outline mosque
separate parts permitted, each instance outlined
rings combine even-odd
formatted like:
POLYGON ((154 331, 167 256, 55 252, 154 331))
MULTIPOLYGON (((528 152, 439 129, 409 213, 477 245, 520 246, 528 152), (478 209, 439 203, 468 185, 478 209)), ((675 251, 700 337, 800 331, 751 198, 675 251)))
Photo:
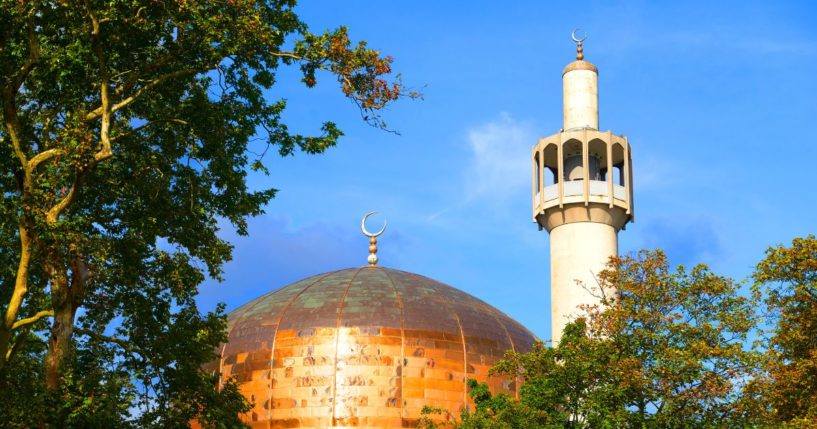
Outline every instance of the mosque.
MULTIPOLYGON (((327 428, 350 427, 383 428, 416 427, 424 405, 442 407, 455 416, 470 402, 465 381, 470 378, 487 383, 493 392, 517 396, 522 379, 487 375, 490 368, 508 350, 527 352, 537 339, 530 331, 490 304, 457 289, 421 275, 378 266, 377 238, 385 229, 370 234, 365 225, 369 213, 360 227, 370 241, 368 265, 313 276, 276 290, 239 307, 228 315, 228 341, 221 349, 217 368, 221 380, 235 376, 242 392, 255 406, 245 417, 252 428, 327 428)), ((573 32, 578 56, 563 70, 564 129, 534 144, 531 156, 533 221, 550 234, 553 340, 556 344, 568 319, 578 314, 577 305, 597 302, 597 297, 579 284, 594 285, 594 276, 617 251, 617 234, 633 217, 631 151, 626 137, 598 130, 598 72, 596 66, 584 60, 582 42, 573 32)))

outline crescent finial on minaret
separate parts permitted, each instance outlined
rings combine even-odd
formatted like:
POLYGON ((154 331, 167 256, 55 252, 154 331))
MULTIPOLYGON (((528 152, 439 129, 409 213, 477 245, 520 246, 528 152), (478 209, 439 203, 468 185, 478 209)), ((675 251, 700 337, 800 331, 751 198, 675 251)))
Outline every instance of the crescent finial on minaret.
POLYGON ((377 252, 377 237, 381 235, 385 231, 387 224, 384 220, 384 224, 381 230, 375 233, 369 232, 366 228, 366 221, 368 217, 378 212, 374 211, 365 214, 361 222, 361 230, 364 235, 370 238, 369 255, 367 259, 369 266, 376 266, 378 261, 377 252))
POLYGON ((580 28, 574 28, 571 34, 571 39, 576 43, 577 47, 577 54, 576 59, 579 61, 583 61, 584 57, 583 52, 583 43, 588 37, 586 32, 584 32, 584 36, 582 38, 578 38, 576 35, 580 28))

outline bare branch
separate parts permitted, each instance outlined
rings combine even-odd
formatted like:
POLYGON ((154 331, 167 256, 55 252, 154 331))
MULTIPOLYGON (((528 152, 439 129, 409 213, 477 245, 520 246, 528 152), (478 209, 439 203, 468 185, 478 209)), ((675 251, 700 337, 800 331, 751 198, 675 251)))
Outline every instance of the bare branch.
POLYGON ((13 324, 11 329, 14 330, 18 329, 24 326, 32 324, 46 317, 53 317, 54 314, 52 310, 43 310, 30 317, 18 320, 13 324))

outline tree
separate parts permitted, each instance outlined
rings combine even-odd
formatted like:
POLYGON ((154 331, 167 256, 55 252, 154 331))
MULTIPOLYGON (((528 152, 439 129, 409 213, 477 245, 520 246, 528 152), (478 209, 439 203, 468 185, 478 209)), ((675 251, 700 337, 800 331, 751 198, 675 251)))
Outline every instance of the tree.
POLYGON ((322 73, 333 77, 369 124, 386 128, 377 111, 400 97, 418 95, 404 92, 398 77, 389 81, 391 59, 361 43, 352 44, 345 28, 314 35, 293 11, 294 0, 161 1, 89 0, 81 2, 0 0, 0 108, 0 180, 3 202, 0 212, 0 259, 4 264, 0 286, 0 380, 32 394, 31 409, 57 395, 62 413, 22 413, 29 416, 56 416, 50 423, 62 425, 103 404, 98 392, 116 393, 117 400, 104 407, 120 421, 128 421, 129 407, 138 407, 143 424, 184 423, 192 416, 206 417, 208 381, 198 367, 223 339, 222 313, 200 316, 193 300, 198 284, 207 276, 219 279, 222 264, 230 258, 231 246, 216 235, 221 218, 246 235, 246 218, 259 214, 276 191, 247 189, 247 169, 266 171, 261 155, 254 157, 250 140, 260 132, 263 152, 272 145, 283 155, 321 152, 334 145, 342 133, 333 122, 324 122, 320 136, 308 136, 290 132, 281 116, 287 102, 267 99, 279 66, 299 66, 305 86, 314 86, 322 73), (31 370, 37 361, 44 362, 41 374, 48 389, 45 396, 19 372, 31 370))
MULTIPOLYGON (((519 428, 562 428, 561 421, 557 424, 546 411, 538 410, 503 393, 496 395, 491 393, 487 384, 479 383, 473 379, 468 379, 467 384, 469 394, 475 405, 474 410, 463 409, 458 420, 443 408, 425 406, 418 426, 425 429, 437 429, 447 427, 462 429, 500 428, 504 429, 519 428), (446 416, 442 420, 440 416, 446 416)), ((542 342, 535 345, 540 350, 550 350, 542 347, 542 342)))
POLYGON ((740 403, 742 388, 754 373, 756 356, 744 347, 748 335, 755 325, 754 313, 748 298, 738 294, 738 286, 730 279, 713 274, 705 265, 699 265, 688 271, 682 266, 672 271, 662 251, 642 251, 637 255, 611 259, 606 270, 599 274, 597 291, 616 290, 616 296, 601 296, 601 305, 586 307, 587 319, 579 319, 567 325, 561 342, 553 349, 538 345, 528 353, 510 353, 492 369, 494 373, 513 376, 519 373, 525 375, 518 403, 509 397, 484 395, 475 397, 476 412, 465 412, 456 427, 471 428, 623 428, 735 427, 746 423, 749 416, 740 403))
POLYGON ((732 425, 743 416, 738 404, 742 386, 754 372, 755 354, 745 348, 746 340, 756 323, 751 301, 738 293, 738 287, 733 280, 713 274, 703 263, 688 271, 682 265, 672 272, 664 253, 643 251, 636 257, 613 258, 610 267, 599 275, 600 285, 617 290, 617 296, 603 299, 601 306, 591 310, 589 336, 610 344, 608 369, 617 402, 607 406, 621 413, 628 426, 679 427, 719 427, 732 425))
POLYGON ((775 425, 789 424, 794 427, 817 427, 817 342, 817 239, 813 234, 803 238, 795 238, 788 248, 782 245, 769 248, 764 259, 755 267, 753 289, 757 298, 764 297, 771 334, 762 338, 765 351, 763 363, 764 372, 753 387, 756 392, 764 415, 769 416, 775 425))
MULTIPOLYGON (((556 429, 582 427, 587 420, 588 404, 592 399, 601 400, 606 391, 602 383, 605 365, 609 360, 604 347, 607 343, 590 340, 587 335, 587 327, 583 318, 566 325, 561 342, 557 347, 547 347, 543 342, 536 342, 531 351, 524 353, 510 351, 491 369, 490 374, 507 376, 524 375, 524 381, 520 387, 518 401, 506 394, 491 395, 487 384, 481 384, 472 379, 468 380, 469 395, 474 402, 474 410, 462 410, 459 420, 449 420, 448 426, 460 429, 496 429, 529 428, 556 429)), ((426 415, 422 423, 426 429, 438 428, 445 424, 436 423, 432 416, 443 410, 430 408, 423 411, 426 415)), ((612 427, 608 424, 616 417, 609 414, 601 425, 588 425, 588 427, 612 427)))

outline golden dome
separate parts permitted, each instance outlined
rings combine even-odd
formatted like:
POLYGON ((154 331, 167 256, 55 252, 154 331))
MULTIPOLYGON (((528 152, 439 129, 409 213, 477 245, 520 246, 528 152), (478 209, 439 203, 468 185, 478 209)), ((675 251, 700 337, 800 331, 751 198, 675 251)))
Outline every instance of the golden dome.
POLYGON ((228 343, 222 347, 219 364, 222 377, 237 377, 242 391, 255 405, 246 418, 253 428, 415 427, 423 405, 440 406, 456 414, 469 401, 465 384, 467 377, 488 382, 494 393, 516 394, 518 381, 486 375, 492 364, 507 350, 528 351, 536 337, 522 326, 494 307, 464 292, 423 276, 381 267, 363 267, 318 275, 284 287, 241 306, 228 315, 229 325, 228 343))

